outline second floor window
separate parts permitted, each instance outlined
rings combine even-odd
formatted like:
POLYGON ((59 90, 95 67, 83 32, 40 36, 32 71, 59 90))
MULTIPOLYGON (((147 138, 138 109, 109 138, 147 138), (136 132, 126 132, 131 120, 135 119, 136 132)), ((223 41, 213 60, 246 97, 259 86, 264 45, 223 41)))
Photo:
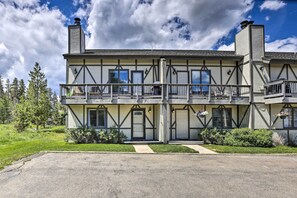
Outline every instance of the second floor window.
MULTIPOLYGON (((109 70, 109 82, 112 83, 128 84, 129 79, 128 72, 129 74, 129 70, 109 70)), ((120 93, 118 92, 124 93, 128 92, 128 86, 114 86, 113 89, 113 93, 120 93)))
MULTIPOLYGON (((200 85, 206 84, 204 85, 210 84, 210 70, 192 70, 191 73, 191 83, 194 84, 202 84, 200 85)), ((208 93, 209 89, 209 86, 193 86, 192 88, 192 92, 195 93, 208 93)))

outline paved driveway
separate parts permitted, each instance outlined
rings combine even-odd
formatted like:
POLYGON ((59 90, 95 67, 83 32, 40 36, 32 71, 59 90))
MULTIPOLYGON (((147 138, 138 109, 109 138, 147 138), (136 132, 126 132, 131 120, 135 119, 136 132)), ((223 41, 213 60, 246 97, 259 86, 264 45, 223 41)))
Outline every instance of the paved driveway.
POLYGON ((36 157, 28 161, 14 165, 0 172, 0 197, 172 197, 270 197, 297 197, 297 156, 266 156, 244 155, 216 155, 146 154, 121 154, 69 153, 48 153, 36 157))

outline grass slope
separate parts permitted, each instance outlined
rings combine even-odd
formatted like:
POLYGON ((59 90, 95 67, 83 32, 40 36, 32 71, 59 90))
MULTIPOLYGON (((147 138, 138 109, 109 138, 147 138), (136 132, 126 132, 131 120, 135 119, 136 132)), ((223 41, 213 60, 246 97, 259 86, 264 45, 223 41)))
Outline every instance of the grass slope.
POLYGON ((62 133, 65 127, 55 127, 51 128, 41 129, 41 131, 37 131, 30 129, 24 132, 20 133, 16 132, 11 125, 0 125, 0 169, 12 163, 12 162, 30 155, 37 153, 41 151, 99 151, 118 152, 135 152, 135 151, 132 145, 114 144, 71 144, 64 142, 65 133, 62 133))
POLYGON ((297 147, 281 146, 272 147, 268 148, 256 147, 243 147, 231 146, 213 145, 203 145, 204 147, 219 153, 239 153, 258 154, 289 154, 287 153, 297 154, 297 147))

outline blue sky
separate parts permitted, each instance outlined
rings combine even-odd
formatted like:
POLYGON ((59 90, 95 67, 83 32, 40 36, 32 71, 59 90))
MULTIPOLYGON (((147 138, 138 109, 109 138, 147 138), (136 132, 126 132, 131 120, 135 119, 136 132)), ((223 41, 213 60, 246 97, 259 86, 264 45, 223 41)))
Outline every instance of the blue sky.
POLYGON ((205 49, 234 50, 234 36, 240 29, 240 22, 244 20, 253 20, 257 24, 265 24, 266 51, 297 51, 297 28, 296 24, 297 14, 297 1, 271 0, 266 1, 252 0, 143 0, 0 0, 0 11, 1 15, 0 22, 0 73, 2 77, 11 79, 15 77, 22 78, 27 81, 29 72, 37 61, 39 62, 48 79, 49 86, 58 92, 60 83, 65 83, 65 61, 62 56, 67 50, 67 25, 72 24, 75 17, 80 17, 86 34, 87 48, 133 48, 138 49, 142 48, 153 49, 205 49))

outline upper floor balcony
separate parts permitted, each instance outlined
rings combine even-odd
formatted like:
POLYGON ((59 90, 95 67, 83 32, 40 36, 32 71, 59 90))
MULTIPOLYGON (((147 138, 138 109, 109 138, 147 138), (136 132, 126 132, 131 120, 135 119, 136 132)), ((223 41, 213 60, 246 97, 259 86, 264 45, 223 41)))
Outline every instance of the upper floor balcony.
POLYGON ((250 86, 240 85, 224 85, 202 84, 127 84, 112 84, 64 84, 60 85, 60 95, 62 104, 161 104, 167 102, 171 104, 249 104, 251 98, 250 95, 250 86))
POLYGON ((286 103, 296 103, 297 101, 297 81, 279 80, 272 82, 266 84, 264 88, 264 95, 265 103, 267 104, 286 103))

